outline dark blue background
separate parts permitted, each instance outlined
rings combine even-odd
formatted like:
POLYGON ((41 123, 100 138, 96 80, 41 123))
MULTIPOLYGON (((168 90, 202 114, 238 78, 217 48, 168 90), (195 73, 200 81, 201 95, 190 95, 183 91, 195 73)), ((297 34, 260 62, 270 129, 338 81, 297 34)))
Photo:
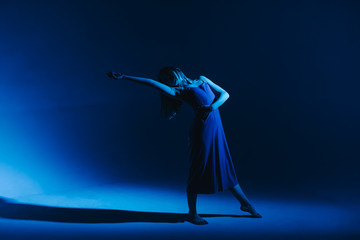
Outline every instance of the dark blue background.
MULTIPOLYGON (((313 196, 322 196, 335 190, 339 193, 351 193, 359 180, 358 170, 360 135, 359 83, 360 45, 360 3, 355 1, 153 1, 1 1, 0 6, 0 73, 0 155, 3 166, 29 179, 43 191, 53 191, 102 182, 137 181, 183 185, 185 190, 188 164, 187 155, 187 134, 192 112, 185 106, 174 120, 168 121, 160 118, 160 97, 156 90, 130 82, 118 82, 107 79, 105 73, 111 70, 155 79, 161 66, 172 65, 179 66, 191 79, 204 74, 229 92, 230 98, 220 109, 229 145, 240 182, 249 191, 256 192, 302 194, 313 196)), ((1 181, 14 181, 5 178, 1 181)))

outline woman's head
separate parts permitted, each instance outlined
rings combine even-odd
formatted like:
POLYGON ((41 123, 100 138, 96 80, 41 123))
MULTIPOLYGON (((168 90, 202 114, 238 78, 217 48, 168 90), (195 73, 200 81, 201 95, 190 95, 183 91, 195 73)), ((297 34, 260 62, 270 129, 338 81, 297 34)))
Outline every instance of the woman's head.
MULTIPOLYGON (((167 85, 171 87, 176 87, 185 88, 183 87, 189 84, 192 83, 192 80, 186 77, 182 71, 178 68, 170 66, 166 67, 161 68, 158 77, 159 82, 160 82, 167 85)), ((162 93, 161 94, 161 114, 160 112, 161 117, 169 119, 173 119, 179 110, 182 104, 182 102, 177 99, 172 98, 162 93)))
POLYGON ((191 80, 187 77, 185 75, 179 68, 171 66, 167 66, 169 67, 164 67, 160 69, 158 76, 158 80, 162 83, 163 83, 171 87, 183 87, 186 85, 191 83, 191 80))

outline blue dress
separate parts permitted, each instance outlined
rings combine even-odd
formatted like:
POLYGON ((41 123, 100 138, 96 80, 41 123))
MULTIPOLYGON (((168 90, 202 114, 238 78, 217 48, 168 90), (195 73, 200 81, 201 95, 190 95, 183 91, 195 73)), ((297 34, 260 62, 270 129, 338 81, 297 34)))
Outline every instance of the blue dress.
POLYGON ((207 82, 203 81, 203 83, 197 87, 186 87, 183 89, 176 89, 176 97, 181 99, 192 107, 195 113, 193 121, 189 130, 189 157, 191 162, 187 185, 187 192, 191 193, 206 194, 221 192, 238 184, 236 175, 222 125, 222 123, 218 109, 211 112, 206 119, 202 119, 198 111, 199 107, 203 105, 210 105, 213 101, 215 96, 207 82))

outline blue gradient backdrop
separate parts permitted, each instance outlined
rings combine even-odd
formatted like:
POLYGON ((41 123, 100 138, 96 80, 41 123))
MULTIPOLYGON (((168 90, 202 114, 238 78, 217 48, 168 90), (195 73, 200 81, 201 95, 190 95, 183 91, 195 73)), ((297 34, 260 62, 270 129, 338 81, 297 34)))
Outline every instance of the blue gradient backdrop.
POLYGON ((107 79, 104 74, 109 70, 118 71, 131 75, 155 78, 160 67, 167 65, 180 66, 189 77, 205 75, 228 91, 231 97, 220 109, 229 145, 240 182, 249 191, 261 193, 308 195, 312 197, 343 196, 348 200, 359 181, 358 169, 360 134, 359 84, 360 44, 360 2, 354 1, 129 1, 0 1, 0 176, 1 184, 0 195, 6 197, 65 190, 109 182, 163 182, 185 186, 188 166, 187 153, 187 131, 191 118, 191 109, 185 106, 175 120, 167 121, 159 118, 159 92, 131 82, 118 82, 107 79))

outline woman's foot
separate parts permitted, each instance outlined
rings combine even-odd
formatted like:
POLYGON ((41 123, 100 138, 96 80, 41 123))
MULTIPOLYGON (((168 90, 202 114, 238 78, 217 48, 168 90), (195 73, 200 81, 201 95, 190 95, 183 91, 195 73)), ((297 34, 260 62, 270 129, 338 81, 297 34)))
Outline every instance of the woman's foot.
POLYGON ((190 222, 197 225, 204 225, 208 224, 208 222, 202 218, 197 214, 189 214, 189 222, 190 222))
POLYGON ((251 204, 247 204, 249 205, 241 205, 240 209, 243 211, 250 213, 252 217, 257 218, 262 218, 262 217, 255 209, 251 204))

